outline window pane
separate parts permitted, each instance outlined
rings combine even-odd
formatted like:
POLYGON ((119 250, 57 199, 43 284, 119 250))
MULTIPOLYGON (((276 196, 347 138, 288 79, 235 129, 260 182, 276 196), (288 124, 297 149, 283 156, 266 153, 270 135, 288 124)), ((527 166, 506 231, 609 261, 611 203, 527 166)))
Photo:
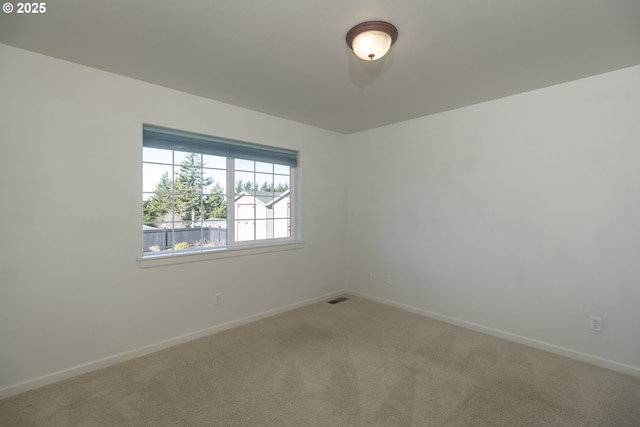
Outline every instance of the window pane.
POLYGON ((255 224, 253 220, 239 220, 237 219, 235 223, 236 240, 241 241, 254 240, 255 224))
POLYGON ((274 238, 281 238, 290 237, 290 223, 289 219, 274 219, 274 238))
POLYGON ((266 192, 273 191, 274 187, 273 182, 273 174, 255 173, 255 180, 258 185, 258 191, 266 192))
POLYGON ((257 190, 257 185, 254 179, 254 173, 250 172, 235 172, 236 187, 235 185, 236 195, 244 191, 248 192, 252 192, 257 190))
POLYGON ((268 219, 264 220, 256 220, 256 227, 255 236, 256 240, 271 239, 273 238, 273 220, 268 219))
POLYGON ((241 159, 235 159, 234 162, 235 166, 235 170, 248 171, 253 172, 255 169, 254 164, 256 163, 253 161, 241 159))
POLYGON ((290 189, 290 176, 274 175, 274 190, 278 192, 283 192, 289 189, 290 189))
POLYGON ((174 164, 176 165, 180 165, 184 162, 188 161, 192 159, 198 162, 201 162, 201 154, 196 153, 182 152, 178 151, 174 151, 174 164))
POLYGON ((253 221, 255 217, 255 204, 250 200, 242 200, 245 199, 250 199, 247 195, 240 200, 236 204, 236 214, 235 216, 237 220, 249 220, 253 221))
POLYGON ((211 184, 205 187, 205 194, 208 194, 213 189, 218 187, 221 188, 223 194, 226 194, 226 171, 222 170, 214 169, 204 169, 203 171, 205 180, 211 179, 211 184))
POLYGON ((174 250, 180 250, 195 249, 202 246, 203 232, 202 228, 197 226, 192 227, 185 227, 177 228, 173 230, 174 242, 174 250))
POLYGON ((226 169, 226 157, 215 156, 209 155, 203 155, 203 166, 210 168, 226 169))
POLYGON ((143 227, 143 241, 142 246, 143 253, 151 253, 160 252, 167 249, 166 244, 166 231, 165 229, 148 226, 143 227))
POLYGON ((196 190, 200 191, 203 184, 202 176, 203 171, 200 167, 194 166, 185 166, 175 165, 174 168, 175 191, 184 193, 187 192, 192 192, 192 190, 196 190))
POLYGON ((282 165, 274 164, 274 173, 279 174, 286 175, 290 175, 290 167, 285 165, 282 165))
POLYGON ((147 147, 143 147, 143 162, 152 162, 159 163, 172 164, 172 158, 173 156, 171 151, 167 150, 151 148, 147 147))
POLYGON ((256 199, 255 210, 255 218, 259 219, 263 219, 272 218, 273 211, 266 206, 272 201, 272 198, 264 197, 260 197, 256 199))
POLYGON ((251 166, 255 166, 256 172, 241 171, 235 171, 236 185, 236 191, 244 191, 248 193, 240 197, 235 204, 237 226, 236 234, 239 241, 272 239, 278 237, 288 237, 290 233, 290 195, 281 196, 290 188, 290 167, 278 165, 278 170, 283 174, 273 174, 276 164, 261 162, 244 163, 236 161, 236 170, 238 169, 238 165, 247 169, 251 166), (277 231, 274 218, 280 218, 277 231))
POLYGON ((273 167, 274 165, 271 163, 259 162, 255 162, 255 171, 258 172, 273 174, 273 167))
MULTIPOLYGON (((214 191, 210 192, 206 195, 205 204, 205 212, 206 220, 227 218, 227 198, 225 194, 217 192, 214 188, 214 191)), ((210 225, 220 226, 223 225, 217 222, 210 225)), ((224 224, 225 228, 226 228, 226 223, 224 224)))
POLYGON ((286 218, 290 218, 290 198, 288 197, 277 198, 273 205, 273 217, 281 219, 286 218))
POLYGON ((203 248, 221 246, 227 245, 227 223, 226 219, 211 219, 211 218, 204 221, 203 234, 204 241, 203 242, 203 248))
POLYGON ((143 192, 148 193, 152 193, 156 191, 157 186, 163 179, 163 175, 166 174, 165 181, 167 183, 169 183, 172 177, 172 166, 143 163, 143 192))

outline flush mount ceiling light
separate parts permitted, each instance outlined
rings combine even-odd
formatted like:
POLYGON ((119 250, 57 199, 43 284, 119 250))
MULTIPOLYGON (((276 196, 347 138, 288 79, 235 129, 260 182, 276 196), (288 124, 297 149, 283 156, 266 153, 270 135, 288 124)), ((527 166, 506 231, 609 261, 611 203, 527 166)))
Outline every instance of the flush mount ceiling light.
POLYGON ((396 40, 398 35, 397 27, 385 21, 368 21, 359 24, 350 29, 346 36, 346 40, 348 45, 358 57, 364 60, 371 61, 379 59, 385 55, 396 40))

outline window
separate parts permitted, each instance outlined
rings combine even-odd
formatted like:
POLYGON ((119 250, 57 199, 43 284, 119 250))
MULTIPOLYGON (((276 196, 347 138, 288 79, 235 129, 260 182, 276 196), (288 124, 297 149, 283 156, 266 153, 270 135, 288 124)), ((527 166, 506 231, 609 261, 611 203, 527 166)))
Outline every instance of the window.
POLYGON ((195 253, 225 249, 285 243, 296 239, 296 202, 298 155, 295 151, 159 128, 145 125, 143 129, 143 189, 142 256, 147 257, 195 253))

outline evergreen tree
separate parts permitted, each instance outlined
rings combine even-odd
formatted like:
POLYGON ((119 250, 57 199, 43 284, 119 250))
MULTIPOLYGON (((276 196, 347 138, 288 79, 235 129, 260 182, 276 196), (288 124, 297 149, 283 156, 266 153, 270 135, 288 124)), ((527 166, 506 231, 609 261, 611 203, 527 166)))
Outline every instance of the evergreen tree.
POLYGON ((284 184, 281 183, 276 186, 275 187, 273 183, 269 183, 265 181, 260 188, 261 193, 262 192, 283 192, 289 189, 288 185, 284 184))
POLYGON ((184 221, 190 221, 193 226, 197 219, 205 219, 206 215, 206 210, 209 196, 202 193, 203 189, 212 184, 213 179, 204 177, 202 171, 203 164, 201 154, 192 153, 187 155, 182 162, 180 171, 177 175, 174 184, 175 188, 176 208, 176 212, 184 221))
POLYGON ((237 181, 235 190, 236 194, 240 194, 244 191, 251 193, 250 192, 258 191, 258 187, 257 183, 251 182, 252 181, 243 182, 243 180, 238 180, 240 181, 237 181))
POLYGON ((215 183, 208 198, 207 202, 207 206, 206 213, 208 218, 227 218, 227 205, 223 189, 219 183, 215 183))
POLYGON ((250 193, 255 191, 266 192, 283 192, 289 189, 288 185, 280 183, 277 186, 272 183, 266 181, 260 186, 256 183, 250 181, 246 182, 241 180, 237 181, 235 190, 236 194, 240 194, 241 192, 245 191, 250 193))
POLYGON ((172 203, 171 196, 172 188, 172 183, 168 176, 168 173, 164 173, 156 185, 153 196, 149 199, 143 202, 143 222, 159 222, 167 213, 171 211, 172 203))

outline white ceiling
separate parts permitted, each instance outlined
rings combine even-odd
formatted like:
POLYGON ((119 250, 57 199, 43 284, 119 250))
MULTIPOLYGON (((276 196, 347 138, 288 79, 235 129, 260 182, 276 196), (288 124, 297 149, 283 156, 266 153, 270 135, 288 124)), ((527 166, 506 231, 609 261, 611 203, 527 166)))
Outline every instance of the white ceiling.
POLYGON ((640 0, 305 0, 58 0, 46 2, 47 11, 41 15, 0 14, 0 42, 292 120, 343 133, 350 133, 639 64, 640 60, 640 0), (400 30, 398 40, 386 58, 367 63, 357 59, 345 44, 345 35, 354 24, 371 19, 388 20, 400 30))

